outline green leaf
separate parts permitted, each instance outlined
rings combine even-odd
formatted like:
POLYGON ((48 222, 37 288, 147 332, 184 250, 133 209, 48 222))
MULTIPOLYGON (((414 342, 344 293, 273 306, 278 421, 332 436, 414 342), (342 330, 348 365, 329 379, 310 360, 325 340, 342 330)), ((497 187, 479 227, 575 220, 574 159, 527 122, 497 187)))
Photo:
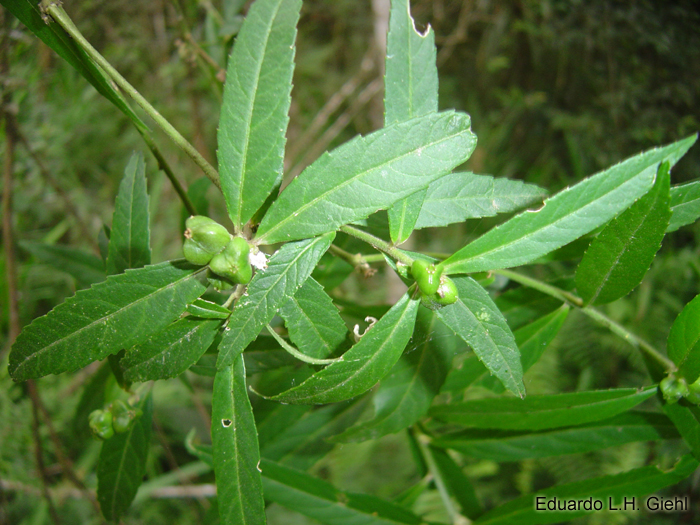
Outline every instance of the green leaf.
POLYGON ((521 353, 521 361, 524 372, 537 362, 546 348, 551 343, 558 333, 567 317, 570 309, 568 305, 564 304, 557 310, 515 331, 514 334, 516 342, 521 353))
POLYGON ((602 390, 551 395, 530 396, 523 400, 507 397, 480 399, 446 405, 434 406, 429 413, 438 420, 461 425, 466 427, 513 430, 533 430, 548 429, 583 424, 608 418, 628 410, 656 394, 656 386, 641 390, 629 389, 602 390))
POLYGON ((539 318, 550 313, 558 308, 562 305, 561 301, 543 293, 527 287, 523 286, 511 289, 499 294, 494 301, 497 306, 507 320, 508 324, 513 330, 517 330, 539 318))
POLYGON ((238 232, 262 205, 272 190, 281 180, 283 172, 283 160, 294 63, 296 28, 302 0, 257 0, 250 8, 234 46, 229 60, 218 132, 218 155, 221 183, 229 215, 238 232))
POLYGON ((164 379, 176 377, 196 363, 212 343, 222 323, 218 320, 203 320, 186 317, 175 322, 162 331, 157 333, 146 341, 135 346, 127 351, 125 357, 120 361, 120 365, 124 370, 124 377, 131 382, 164 379))
MULTIPOLYGON (((539 360, 545 350, 556 336, 567 317, 570 308, 566 303, 557 310, 517 330, 513 334, 521 355, 521 362, 524 373, 539 360)), ((489 376, 482 381, 482 385, 496 392, 502 392, 502 384, 497 382, 493 376, 489 376)))
POLYGON ((191 304, 187 306, 186 311, 194 317, 205 319, 227 319, 231 313, 231 312, 228 308, 213 302, 205 300, 200 298, 196 300, 191 304))
POLYGON ((442 263, 446 274, 465 273, 511 267, 526 264, 578 238, 605 223, 627 208, 637 199, 646 193, 652 185, 658 165, 666 160, 672 165, 692 146, 697 137, 692 136, 668 146, 647 151, 601 172, 546 200, 544 206, 536 212, 526 211, 488 232, 447 259, 442 263))
MULTIPOLYGON (((327 438, 344 430, 358 419, 367 405, 361 397, 359 403, 357 400, 325 406, 310 410, 292 420, 285 428, 261 447, 261 455, 266 458, 299 470, 306 470, 310 468, 333 449, 335 445, 329 442, 327 438)), ((289 410, 310 407, 297 405, 279 405, 289 410)), ((270 416, 276 418, 280 415, 276 412, 270 416)))
POLYGON ((183 261, 170 261, 108 277, 106 281, 79 292, 44 316, 36 319, 21 332, 12 348, 9 360, 10 375, 16 381, 75 370, 145 340, 171 323, 184 311, 187 305, 204 293, 206 286, 200 281, 207 267, 195 267, 183 261))
POLYGON ((1 4, 24 24, 27 28, 65 60, 93 85, 97 91, 110 101, 119 109, 140 129, 148 129, 145 125, 133 111, 120 93, 115 89, 110 81, 104 74, 92 61, 86 53, 63 28, 53 21, 49 23, 44 22, 37 0, 0 0, 1 4))
POLYGON ((475 354, 470 352, 468 355, 458 356, 455 360, 456 364, 451 368, 445 381, 441 389, 440 393, 460 393, 485 375, 488 371, 484 365, 475 354))
POLYGON ((470 346, 488 370, 500 380, 508 390, 521 397, 525 397, 525 389, 522 378, 522 369, 519 352, 513 335, 505 319, 491 299, 486 290, 470 277, 458 277, 453 279, 458 291, 458 299, 456 303, 437 310, 438 318, 470 346))
POLYGON ((308 278, 301 287, 279 310, 279 314, 285 322, 290 338, 305 355, 316 358, 325 358, 333 354, 346 340, 347 329, 337 309, 323 287, 312 278, 308 278))
POLYGON ((219 350, 218 367, 228 366, 256 337, 264 326, 270 322, 280 306, 295 294, 308 277, 316 264, 332 242, 334 234, 328 234, 323 236, 298 242, 284 244, 270 259, 267 269, 257 271, 247 288, 247 292, 236 305, 227 325, 219 350))
POLYGON ((34 256, 40 261, 68 274, 75 278, 80 288, 85 288, 95 283, 104 281, 105 277, 104 265, 101 259, 94 255, 71 247, 24 241, 19 241, 19 245, 34 256))
POLYGON ((669 404, 662 401, 662 406, 665 413, 670 418, 685 442, 690 449, 695 458, 700 458, 700 409, 695 406, 684 406, 679 403, 669 404))
POLYGON ((140 153, 134 153, 129 161, 117 195, 108 248, 108 254, 105 265, 108 276, 118 274, 129 268, 140 268, 151 263, 150 233, 148 199, 144 159, 140 153))
POLYGON ((413 513, 391 502, 367 495, 340 491, 327 482, 300 471, 283 466, 264 458, 261 462, 263 474, 263 486, 266 499, 316 520, 325 525, 346 525, 351 524, 374 525, 419 525, 424 522, 413 513))
POLYGON ((517 498, 488 512, 475 521, 473 525, 541 525, 566 522, 592 512, 585 510, 547 511, 537 510, 537 497, 542 497, 541 504, 556 497, 560 501, 565 500, 569 501, 593 499, 601 501, 605 509, 609 508, 611 503, 619 511, 622 507, 624 498, 637 498, 636 507, 643 508, 641 497, 677 483, 691 475, 698 466, 698 461, 687 454, 681 458, 671 470, 663 470, 655 466, 649 466, 636 469, 620 474, 600 477, 553 487, 517 498))
MULTIPOLYGON (((385 109, 384 125, 388 126, 420 116, 437 112, 438 106, 438 79, 434 38, 434 33, 430 27, 422 34, 416 30, 414 21, 410 13, 410 0, 394 0, 391 4, 384 83, 385 87, 384 105, 385 109)), ((421 190, 394 204, 388 211, 391 239, 396 244, 401 244, 409 237, 413 229, 425 195, 425 190, 421 190)))
POLYGON ((700 294, 690 301, 684 308, 673 323, 668 337, 667 348, 668 355, 678 367, 681 375, 690 383, 694 382, 700 375, 700 294))
POLYGON ((671 216, 669 191, 670 185, 669 164, 665 162, 660 165, 653 189, 610 223, 604 229, 591 243, 576 271, 576 287, 585 304, 606 304, 625 296, 640 284, 660 247, 671 216))
POLYGON ((666 232, 670 232, 675 231, 681 227, 695 222, 700 216, 700 180, 696 180, 688 183, 671 187, 670 192, 672 216, 666 232))
POLYGON ((402 357, 389 374, 381 382, 379 388, 373 396, 374 414, 372 419, 357 425, 334 437, 332 441, 339 442, 364 441, 400 431, 412 425, 426 414, 434 398, 438 393, 447 375, 455 349, 455 336, 437 318, 436 314, 432 311, 422 308, 418 313, 414 334, 402 357))
POLYGON ((257 232, 258 241, 266 244, 303 238, 334 230, 340 226, 366 217, 425 187, 432 181, 466 160, 475 147, 476 137, 470 130, 470 118, 466 114, 449 111, 424 116, 390 126, 363 137, 357 137, 329 153, 324 154, 290 183, 266 214, 257 232))
POLYGON ((462 514, 473 520, 477 519, 484 512, 475 492, 473 485, 465 475, 462 470, 446 452, 430 445, 429 450, 440 473, 450 492, 459 503, 462 510, 462 514))
POLYGON ((370 389, 374 384, 387 374, 400 357, 412 334, 419 302, 411 299, 406 293, 392 308, 363 335, 361 339, 342 356, 342 360, 332 363, 299 385, 270 398, 284 403, 301 404, 319 404, 339 402, 359 395, 370 389))
POLYGON ((456 172, 444 176, 429 185, 415 228, 440 227, 474 218, 491 217, 501 213, 509 213, 542 200, 547 194, 546 190, 521 181, 474 174, 470 172, 456 172))
POLYGON ((84 384, 75 413, 72 419, 72 427, 76 435, 80 438, 87 438, 91 433, 89 426, 89 415, 93 410, 102 409, 105 404, 106 393, 111 374, 110 367, 108 363, 103 363, 84 384))
POLYGON ((489 429, 473 429, 443 436, 433 440, 432 445, 457 451, 467 456, 502 462, 589 452, 634 442, 667 439, 676 439, 680 437, 673 423, 666 417, 657 413, 636 411, 618 414, 612 418, 583 425, 532 432, 489 429))
POLYGON ((97 496, 102 512, 106 519, 118 522, 133 500, 145 474, 148 453, 150 445, 153 405, 152 397, 150 391, 137 405, 143 413, 126 432, 115 435, 103 443, 97 468, 98 485, 97 490, 97 496))
POLYGON ((219 506, 219 513, 222 525, 257 525, 266 523, 261 477, 259 466, 260 458, 255 423, 245 381, 245 368, 242 356, 239 354, 231 365, 219 369, 215 375, 212 403, 212 448, 219 506))

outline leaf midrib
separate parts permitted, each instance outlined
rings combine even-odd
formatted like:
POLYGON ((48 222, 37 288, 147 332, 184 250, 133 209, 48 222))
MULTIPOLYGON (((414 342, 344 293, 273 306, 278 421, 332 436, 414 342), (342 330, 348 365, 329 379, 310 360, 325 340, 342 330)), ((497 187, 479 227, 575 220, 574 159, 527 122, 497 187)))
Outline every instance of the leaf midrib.
POLYGON ((274 10, 274 14, 270 18, 265 30, 263 47, 264 51, 259 61, 256 62, 256 67, 254 85, 251 89, 253 96, 248 99, 249 103, 246 109, 246 119, 251 125, 245 127, 245 136, 240 169, 241 177, 239 182, 238 201, 234 223, 237 229, 241 229, 241 219, 243 204, 243 190, 245 185, 246 177, 247 158, 249 149, 250 137, 252 129, 252 117, 255 106, 255 102, 258 98, 258 87, 260 80, 260 71, 267 55, 267 49, 270 35, 281 5, 281 0, 279 0, 274 10))
MULTIPOLYGON (((471 130, 467 128, 446 136, 436 141, 413 148, 408 152, 398 156, 393 157, 389 160, 373 166, 338 184, 332 187, 299 208, 295 212, 277 222, 277 224, 263 233, 258 239, 262 244, 269 237, 271 233, 279 229, 290 221, 303 213, 309 208, 326 199, 327 196, 338 191, 362 177, 385 166, 390 165, 414 154, 419 149, 431 148, 444 142, 451 140, 471 130)), ((300 178, 298 177, 291 183, 298 187, 300 178)), ((449 118, 453 118, 457 113, 453 113, 449 118)), ((293 189, 290 184, 288 189, 293 189)), ((312 164, 307 170, 314 166, 312 164)), ((447 118, 446 114, 443 118, 447 118)), ((418 191, 422 188, 418 188, 418 191)))
POLYGON ((185 281, 196 276, 208 268, 205 266, 185 276, 180 279, 161 288, 157 288, 151 293, 135 301, 131 302, 106 316, 100 317, 89 324, 81 328, 62 338, 55 341, 31 354, 27 355, 15 368, 13 375, 17 375, 21 368, 29 361, 34 360, 53 347, 79 335, 90 328, 94 325, 106 319, 110 319, 120 313, 124 310, 140 303, 148 299, 161 292, 168 290, 173 287, 180 284, 185 281))
MULTIPOLYGON (((405 314, 411 304, 411 299, 409 298, 397 321, 384 341, 369 359, 351 375, 341 382, 334 385, 326 390, 302 397, 294 397, 295 402, 308 399, 322 395, 325 396, 346 385, 351 380, 373 363, 381 353, 386 346, 392 342, 392 338, 402 323, 405 314)), ((326 370, 333 366, 339 366, 348 361, 340 361, 334 365, 330 365, 326 370)), ((300 389, 305 385, 303 384, 296 387, 300 389)))
MULTIPOLYGON (((625 180, 620 184, 601 196, 593 200, 556 220, 511 241, 461 260, 450 263, 444 266, 444 271, 448 273, 450 268, 490 256, 509 248, 514 245, 528 240, 530 237, 535 236, 545 230, 551 229, 561 222, 586 210, 597 203, 603 198, 608 196, 613 193, 618 191, 624 186, 635 181, 643 175, 649 167, 643 169, 637 175, 625 180)), ((500 229, 508 223, 506 223, 491 230, 480 239, 482 239, 487 235, 500 229)), ((546 205, 548 201, 546 199, 543 204, 546 205)), ((478 238, 472 245, 479 241, 478 238)), ((497 264, 496 267, 501 267, 497 264)))

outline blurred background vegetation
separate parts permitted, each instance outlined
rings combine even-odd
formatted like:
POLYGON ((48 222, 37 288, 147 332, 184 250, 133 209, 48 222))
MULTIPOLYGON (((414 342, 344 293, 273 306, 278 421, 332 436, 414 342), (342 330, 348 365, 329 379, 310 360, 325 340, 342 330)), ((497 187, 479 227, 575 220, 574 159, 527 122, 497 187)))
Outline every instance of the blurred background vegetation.
MULTIPOLYGON (((556 191, 644 149, 678 140, 700 130, 700 10, 697 0, 616 2, 601 0, 413 0, 412 8, 419 27, 435 29, 440 77, 440 106, 469 112, 480 143, 466 167, 478 173, 522 179, 556 191)), ((97 254, 97 232, 111 221, 114 197, 127 160, 133 150, 145 151, 148 168, 154 262, 180 257, 182 209, 177 197, 128 121, 81 77, 5 11, 4 20, 9 69, 2 82, 19 129, 13 168, 13 223, 20 326, 26 324, 74 293, 80 283, 23 248, 27 241, 73 246, 97 254)), ((247 5, 244 0, 66 0, 63 5, 90 42, 213 163, 216 159, 216 131, 225 61, 247 5)), ((381 0, 305 0, 300 21, 286 164, 289 179, 328 148, 378 128, 382 123, 381 34, 388 2, 381 0)), ((529 394, 649 384, 640 356, 622 341, 572 311, 561 333, 525 378, 529 394)), ((78 373, 41 379, 39 393, 54 428, 39 425, 45 471, 63 523, 101 523, 99 516, 67 479, 60 453, 68 457, 81 477, 93 470, 100 446, 85 434, 83 387, 95 379, 95 366, 78 373)), ((9 331, 8 280, 3 278, 0 293, 3 363, 0 373, 0 523, 50 523, 37 472, 32 425, 32 407, 25 385, 10 382, 6 369, 9 331)), ((684 446, 670 441, 662 445, 639 443, 590 454, 504 464, 460 458, 487 507, 552 484, 629 470, 653 462, 668 465, 684 446)), ((696 224, 669 235, 642 285, 627 298, 609 305, 605 313, 662 349, 669 326, 684 304, 700 291, 699 228, 696 224)), ((209 380, 193 376, 189 385, 177 380, 161 382, 155 390, 157 431, 148 465, 148 479, 159 481, 169 473, 181 481, 212 482, 214 475, 186 471, 191 459, 182 442, 193 426, 206 436, 209 380)), ((403 433, 374 442, 338 447, 312 470, 342 488, 393 498, 420 479, 403 433)), ((124 523, 213 523, 207 499, 151 499, 136 503, 124 523)), ((408 247, 426 251, 452 251, 497 223, 489 218, 436 231, 416 232, 408 247)), ((692 513, 657 517, 633 512, 597 514, 576 523, 697 523, 700 516, 698 478, 675 488, 673 494, 694 493, 692 513)), ((335 298, 376 305, 392 300, 392 281, 382 268, 371 280, 354 275, 333 291, 335 298)), ((157 139, 178 176, 190 184, 202 177, 192 162, 156 131, 157 139)), ((673 171, 672 184, 699 177, 700 147, 695 146, 673 171)), ((576 260, 528 268, 535 276, 567 282, 572 276, 576 260)), ((436 491, 427 491, 414 506, 435 520, 445 519, 436 491)), ((307 519, 272 506, 268 512, 272 524, 311 523, 307 519)), ((210 191, 213 218, 224 219, 223 200, 210 191)), ((488 390, 476 386, 467 395, 488 395, 488 390)), ((0 260, 3 276, 7 265, 6 250, 0 260)), ((88 473, 85 483, 93 487, 96 480, 88 473)))

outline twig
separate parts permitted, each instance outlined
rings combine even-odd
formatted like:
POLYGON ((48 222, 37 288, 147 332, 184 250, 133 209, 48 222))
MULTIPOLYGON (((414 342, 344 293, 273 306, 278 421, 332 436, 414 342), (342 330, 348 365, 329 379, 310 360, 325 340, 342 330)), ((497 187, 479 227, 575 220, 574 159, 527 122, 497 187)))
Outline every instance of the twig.
POLYGON ((331 244, 329 251, 338 257, 344 260, 354 267, 357 270, 362 273, 365 278, 371 277, 376 273, 376 269, 371 268, 369 262, 385 262, 384 256, 380 254, 364 255, 360 253, 354 255, 335 245, 331 244))
POLYGON ((625 340, 662 366, 666 371, 671 372, 677 369, 676 365, 651 345, 626 329, 593 307, 585 306, 582 299, 571 293, 527 276, 508 270, 494 270, 494 272, 526 286, 537 290, 578 308, 583 313, 625 340))
POLYGON ((41 442, 41 436, 39 430, 39 407, 38 394, 35 381, 32 379, 28 379, 27 384, 32 405, 32 412, 33 416, 32 423, 32 428, 35 456, 42 484, 42 494, 47 503, 50 515, 52 520, 55 525, 60 525, 60 521, 53 500, 49 491, 49 482, 45 464, 43 458, 43 448, 41 442))
POLYGON ((77 208, 69 195, 58 182, 51 171, 47 167, 37 153, 33 150, 26 137, 18 127, 15 130, 20 141, 29 155, 35 163, 43 177, 62 199, 67 209, 75 219, 78 226, 84 239, 88 241, 94 250, 100 251, 96 240, 96 235, 92 233, 87 225, 82 218, 77 208))
POLYGON ((369 244, 378 250, 390 256, 395 260, 403 263, 409 266, 413 265, 413 259, 386 241, 364 231, 349 225, 341 226, 340 230, 347 234, 357 238, 369 244))
POLYGON ((95 497, 87 488, 83 482, 79 479, 74 470, 72 462, 65 454, 62 443, 53 425, 52 419, 45 405, 41 399, 37 392, 36 401, 38 406, 44 418, 44 421, 49 431, 50 438, 53 443, 55 452, 63 472, 67 477, 84 495, 91 503, 99 516, 101 516, 101 511, 98 503, 95 497))
POLYGON ((328 146, 345 128, 360 111, 376 94, 380 92, 383 86, 383 79, 377 78, 364 88, 346 111, 339 116, 336 120, 323 134, 307 152, 302 158, 289 172, 285 177, 285 183, 287 184, 303 171, 303 169, 322 154, 326 150, 328 146))
POLYGON ((438 54, 436 62, 438 67, 445 63, 452 53, 456 45, 466 40, 468 32, 468 28, 470 21, 470 16, 473 9, 473 0, 463 0, 456 27, 454 31, 447 37, 438 54))
POLYGON ((67 14, 54 0, 41 0, 44 11, 52 17, 85 51, 96 64, 101 67, 108 76, 122 89, 134 99, 137 103, 169 137, 172 141, 188 154, 217 187, 221 188, 218 173, 200 153, 119 73, 83 36, 67 14))
POLYGON ((317 113, 309 126, 288 150, 287 155, 289 159, 296 159, 300 153, 306 149, 313 141, 322 128, 326 125, 331 116, 343 103, 343 102, 355 92, 370 72, 374 69, 375 63, 373 59, 374 49, 369 49, 361 61, 359 70, 334 93, 317 113))
POLYGON ((304 354, 289 344, 268 324, 266 326, 268 331, 283 349, 296 358, 306 363, 314 365, 328 365, 343 360, 342 356, 338 358, 324 359, 319 359, 308 356, 304 354))

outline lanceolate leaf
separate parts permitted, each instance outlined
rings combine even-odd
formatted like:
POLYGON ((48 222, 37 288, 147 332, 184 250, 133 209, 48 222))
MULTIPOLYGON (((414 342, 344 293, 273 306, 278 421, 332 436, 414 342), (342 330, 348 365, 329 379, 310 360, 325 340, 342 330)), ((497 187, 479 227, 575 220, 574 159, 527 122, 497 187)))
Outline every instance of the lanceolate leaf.
POLYGON ((679 434, 672 422, 662 414, 638 411, 623 413, 606 420, 583 425, 540 431, 513 431, 489 429, 473 429, 443 436, 432 441, 432 445, 455 450, 467 456, 498 461, 519 461, 524 459, 556 456, 594 451, 633 442, 667 439, 677 439, 679 434))
POLYGON ((187 305, 204 293, 206 286, 200 281, 207 268, 195 267, 183 261, 168 261, 111 277, 87 290, 80 291, 46 315, 35 320, 21 332, 12 349, 9 360, 10 375, 17 381, 74 370, 145 340, 175 320, 185 309, 187 305))
POLYGON ((258 240, 266 244, 303 238, 334 230, 340 226, 366 217, 380 209, 387 209, 395 202, 421 189, 467 159, 475 147, 476 138, 470 130, 470 118, 466 114, 449 111, 424 116, 390 126, 363 137, 358 137, 330 152, 323 155, 303 172, 284 190, 265 216, 257 232, 258 240))
POLYGON ((323 236, 298 242, 284 244, 270 259, 266 270, 258 270, 248 286, 246 293, 236 306, 227 324, 219 350, 218 367, 228 366, 245 347, 254 340, 263 327, 272 320, 277 310, 289 297, 293 296, 309 276, 315 265, 328 248, 335 234, 327 234, 323 236))
POLYGON ((263 474, 263 486, 266 499, 319 521, 325 525, 346 525, 351 524, 374 525, 419 525, 424 522, 417 516, 404 508, 385 500, 373 496, 340 491, 327 482, 300 471, 263 459, 261 463, 263 474))
POLYGON ((656 386, 639 391, 634 389, 623 389, 580 392, 554 395, 530 396, 523 400, 506 397, 472 400, 466 402, 435 406, 430 410, 430 414, 439 420, 475 428, 522 430, 533 430, 548 429, 587 423, 608 418, 632 408, 655 394, 656 386))
POLYGON ((299 385, 270 398, 284 403, 301 404, 320 404, 337 402, 352 398, 366 391, 389 372, 401 355, 412 334, 419 302, 410 298, 406 293, 380 320, 363 335, 361 340, 344 354, 342 360, 329 365, 299 385))
POLYGON ((669 232, 675 231, 679 228, 688 224, 694 223, 700 216, 700 180, 696 180, 686 184, 671 187, 670 191, 672 216, 668 227, 666 231, 669 232))
POLYGON ((637 199, 647 192, 652 184, 659 164, 667 160, 672 166, 693 144, 697 137, 692 136, 668 146, 651 150, 631 158, 583 181, 572 187, 546 200, 544 206, 536 212, 526 211, 495 228, 451 256, 442 263, 446 274, 465 273, 511 267, 528 263, 578 238, 605 223, 627 208, 637 199))
POLYGON ((66 246, 50 245, 32 242, 20 241, 19 245, 33 255, 40 261, 62 271, 66 272, 76 279, 78 286, 82 288, 87 287, 94 283, 100 282, 105 279, 105 274, 104 265, 101 259, 95 255, 66 246))
POLYGON ((671 215, 669 204, 670 177, 668 163, 664 162, 659 168, 653 189, 609 224, 603 230, 591 243, 576 271, 576 287, 583 300, 589 304, 605 304, 625 296, 641 282, 661 244, 671 215))
POLYGON ((696 459, 700 458, 700 409, 696 406, 684 406, 678 403, 671 404, 663 403, 663 409, 666 414, 671 420, 696 459))
POLYGON ((394 367, 389 375, 382 379, 379 388, 373 396, 374 410, 374 417, 370 420, 357 425, 334 437, 333 441, 343 442, 373 439, 405 429, 423 417, 427 412, 444 381, 454 354, 455 336, 437 318, 436 313, 422 307, 418 313, 415 332, 404 355, 394 367))
POLYGON ((111 275, 120 273, 129 268, 139 268, 151 263, 150 235, 148 198, 145 174, 145 166, 143 156, 139 154, 133 154, 129 161, 119 188, 114 211, 106 263, 107 274, 111 275))
POLYGON ((667 348, 668 355, 678 367, 681 374, 690 384, 700 376, 700 294, 689 303, 683 309, 674 322, 669 333, 667 348))
POLYGON ((547 511, 546 507, 547 501, 557 498, 561 504, 589 500, 600 500, 604 509, 609 509, 611 504, 617 510, 622 509, 624 497, 629 501, 635 497, 637 507, 643 508, 642 497, 677 483, 691 475, 698 466, 698 461, 687 454, 681 458, 672 470, 662 470, 655 466, 648 466, 616 475, 605 476, 553 487, 517 498, 488 512, 472 523, 476 525, 523 525, 563 523, 593 512, 580 508, 579 510, 547 511), (539 500, 545 511, 538 510, 536 498, 543 498, 539 500))
POLYGON ((146 125, 138 117, 129 106, 124 99, 102 72, 92 61, 81 47, 55 22, 46 23, 42 18, 38 3, 33 0, 1 0, 0 3, 23 23, 27 28, 64 59, 95 87, 97 91, 110 101, 128 117, 140 129, 147 129, 146 125))
POLYGON ((521 397, 525 397, 525 389, 522 379, 522 369, 519 352, 513 335, 505 319, 491 299, 486 290, 470 277, 458 277, 453 280, 458 290, 458 301, 436 311, 441 321, 468 344, 481 361, 504 385, 508 390, 521 397))
POLYGON ((102 512, 106 519, 117 522, 130 505, 143 479, 150 442, 153 406, 152 395, 148 393, 137 406, 142 410, 143 414, 137 418, 130 429, 123 433, 115 435, 104 442, 101 449, 97 471, 98 484, 97 495, 102 512))
POLYGON ((305 355, 316 358, 325 358, 332 354, 346 339, 347 329, 331 299, 320 284, 312 278, 308 278, 294 296, 282 305, 278 314, 284 319, 290 338, 305 355))
MULTIPOLYGON (((410 11, 410 0, 394 0, 391 5, 390 23, 387 39, 387 52, 384 83, 385 87, 385 96, 384 100, 385 114, 384 124, 387 126, 438 111, 438 79, 434 38, 434 32, 429 28, 422 34, 416 30, 410 11)), ((390 235, 393 242, 399 244, 405 241, 411 234, 425 195, 425 190, 421 190, 396 203, 389 210, 390 235)))
POLYGON ((205 319, 227 319, 232 312, 227 308, 221 305, 200 298, 196 300, 191 304, 187 306, 187 312, 194 317, 205 319))
POLYGON ((473 520, 477 519, 484 511, 478 499, 472 484, 448 453, 430 445, 429 451, 443 480, 451 493, 459 503, 462 510, 462 514, 473 520))
POLYGON ((534 185, 525 183, 521 181, 474 174, 470 172, 455 172, 444 176, 430 184, 416 223, 416 229, 431 227, 440 227, 474 218, 490 217, 500 213, 509 213, 542 200, 546 195, 546 191, 534 185))
POLYGON ((245 369, 242 356, 238 354, 233 364, 219 369, 215 375, 212 403, 212 448, 219 506, 219 514, 222 525, 264 525, 266 522, 260 469, 259 465, 260 459, 256 429, 245 381, 245 369))
POLYGON ((235 43, 229 62, 218 134, 218 154, 221 183, 229 215, 238 231, 264 203, 269 194, 282 178, 284 150, 294 63, 296 28, 302 0, 257 0, 251 7, 235 43))
POLYGON ((198 361, 214 340, 222 321, 218 320, 205 320, 186 317, 175 322, 162 331, 157 333, 148 340, 131 348, 120 362, 120 366, 124 369, 124 377, 129 381, 144 381, 170 378, 178 376, 198 361))

